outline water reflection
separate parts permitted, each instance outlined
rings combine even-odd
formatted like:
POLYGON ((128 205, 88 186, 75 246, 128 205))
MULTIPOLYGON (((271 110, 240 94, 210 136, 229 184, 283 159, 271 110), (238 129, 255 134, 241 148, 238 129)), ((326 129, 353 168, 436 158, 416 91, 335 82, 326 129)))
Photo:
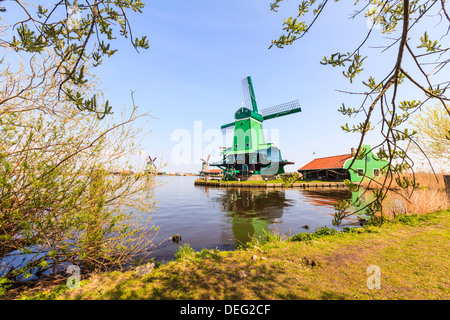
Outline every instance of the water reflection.
POLYGON ((200 250, 204 248, 217 248, 223 250, 232 250, 241 244, 248 242, 253 237, 259 237, 265 229, 293 235, 300 232, 313 232, 318 228, 325 226, 338 229, 348 226, 359 226, 357 217, 346 218, 339 227, 332 226, 332 221, 335 210, 333 204, 339 200, 356 200, 358 193, 353 194, 346 189, 318 188, 310 189, 246 188, 194 186, 195 177, 176 177, 155 190, 155 194, 159 202, 157 211, 153 214, 152 223, 161 227, 154 242, 158 248, 154 253, 155 259, 171 259, 179 246, 187 243, 196 250, 200 250), (176 234, 180 235, 182 239, 179 244, 166 240, 176 234), (307 224, 309 229, 303 228, 307 224))
POLYGON ((286 197, 284 190, 272 190, 248 188, 226 188, 222 194, 218 195, 215 200, 219 202, 222 211, 226 212, 224 221, 231 226, 233 237, 238 243, 244 243, 250 240, 251 236, 258 237, 262 235, 263 230, 267 229, 267 226, 273 224, 280 222, 286 207, 292 206, 292 203, 286 197))
POLYGON ((333 204, 340 200, 352 200, 357 198, 358 194, 357 192, 352 193, 348 190, 344 189, 335 189, 331 188, 323 189, 325 188, 320 189, 316 188, 317 189, 298 189, 298 190, 305 201, 311 204, 318 206, 326 206, 334 208, 333 204))
MULTIPOLYGON (((268 189, 246 188, 224 188, 220 189, 204 187, 204 191, 212 201, 219 203, 219 208, 223 212, 222 239, 226 241, 232 239, 239 245, 248 242, 252 237, 259 238, 265 229, 276 230, 281 233, 314 232, 317 227, 327 226, 337 228, 331 224, 334 213, 334 208, 333 204, 340 200, 356 200, 359 194, 343 189, 268 189), (303 229, 304 225, 308 225, 308 229, 303 229)), ((358 224, 357 217, 350 217, 345 219, 343 223, 338 229, 349 226, 358 224)))

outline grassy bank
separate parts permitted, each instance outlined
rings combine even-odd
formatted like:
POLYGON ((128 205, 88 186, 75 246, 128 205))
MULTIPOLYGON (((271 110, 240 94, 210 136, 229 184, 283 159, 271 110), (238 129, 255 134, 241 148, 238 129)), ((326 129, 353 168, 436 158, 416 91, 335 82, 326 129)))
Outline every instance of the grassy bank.
POLYGON ((395 222, 384 223, 381 227, 367 226, 338 233, 324 227, 313 234, 300 234, 289 239, 282 239, 280 235, 266 234, 265 238, 250 243, 244 248, 234 251, 203 250, 196 252, 184 245, 176 255, 176 260, 157 266, 147 275, 139 275, 134 271, 99 274, 81 281, 81 289, 68 290, 63 286, 39 292, 22 293, 22 298, 91 299, 315 299, 450 299, 450 268, 448 263, 450 256, 450 210, 430 214, 403 216, 398 217, 395 222), (381 289, 369 289, 367 285, 367 268, 372 265, 379 266, 381 273, 381 289))

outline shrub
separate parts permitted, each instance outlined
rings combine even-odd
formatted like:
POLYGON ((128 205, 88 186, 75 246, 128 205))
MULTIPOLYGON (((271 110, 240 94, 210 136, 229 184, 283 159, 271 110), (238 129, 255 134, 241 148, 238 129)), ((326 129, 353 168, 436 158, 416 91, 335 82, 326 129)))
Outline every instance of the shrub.
MULTIPOLYGON (((114 123, 112 118, 99 119, 97 114, 82 111, 69 101, 55 99, 58 93, 58 80, 53 77, 44 77, 41 84, 33 90, 20 91, 24 83, 35 81, 39 74, 47 72, 53 63, 52 56, 44 51, 40 56, 44 61, 34 61, 34 75, 27 75, 24 69, 14 72, 6 66, 0 74, 0 81, 12 90, 3 93, 0 110, 0 275, 9 279, 16 279, 34 274, 38 276, 58 266, 73 264, 92 270, 118 267, 131 259, 136 252, 148 245, 154 230, 148 214, 155 206, 152 193, 152 176, 141 172, 127 175, 110 173, 120 167, 129 167, 128 158, 138 150, 141 130, 132 126, 138 118, 136 107, 118 123, 114 123)), ((79 89, 73 87, 73 94, 77 93, 79 89)))
POLYGON ((0 299, 6 293, 8 289, 11 285, 11 281, 9 279, 2 277, 0 277, 0 299))

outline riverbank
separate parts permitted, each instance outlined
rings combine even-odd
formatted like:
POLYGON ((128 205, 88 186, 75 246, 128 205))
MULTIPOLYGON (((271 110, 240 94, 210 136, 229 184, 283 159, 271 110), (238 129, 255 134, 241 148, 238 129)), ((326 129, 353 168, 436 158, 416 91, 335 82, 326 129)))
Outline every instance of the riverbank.
POLYGON ((395 222, 388 222, 379 227, 367 226, 336 233, 324 227, 313 234, 300 234, 284 241, 280 235, 266 234, 265 238, 250 243, 244 248, 234 251, 203 250, 195 252, 187 246, 182 246, 174 261, 148 268, 148 273, 143 275, 142 268, 125 272, 114 272, 94 275, 81 281, 81 288, 69 290, 64 285, 43 290, 25 292, 14 298, 62 299, 254 299, 450 299, 450 267, 448 263, 450 256, 450 210, 422 215, 398 216, 395 222), (380 272, 379 290, 375 281, 373 290, 368 287, 368 279, 378 267, 380 272))
POLYGON ((236 187, 271 188, 342 188, 340 189, 347 188, 344 182, 338 182, 316 181, 301 182, 289 183, 285 183, 280 179, 276 180, 262 181, 224 181, 213 179, 206 181, 203 179, 198 179, 194 181, 194 185, 200 186, 223 187, 236 187))

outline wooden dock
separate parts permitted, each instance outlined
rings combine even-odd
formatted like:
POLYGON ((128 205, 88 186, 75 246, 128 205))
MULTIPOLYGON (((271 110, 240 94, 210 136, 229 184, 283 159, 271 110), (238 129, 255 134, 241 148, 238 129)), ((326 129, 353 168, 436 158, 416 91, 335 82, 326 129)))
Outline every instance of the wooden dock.
POLYGON ((208 181, 208 182, 200 180, 196 180, 193 184, 199 186, 222 187, 241 187, 264 188, 287 188, 285 189, 294 188, 346 188, 346 185, 342 182, 333 182, 311 183, 294 183, 292 187, 286 186, 282 183, 254 183, 238 182, 232 183, 228 182, 212 181, 208 181))

